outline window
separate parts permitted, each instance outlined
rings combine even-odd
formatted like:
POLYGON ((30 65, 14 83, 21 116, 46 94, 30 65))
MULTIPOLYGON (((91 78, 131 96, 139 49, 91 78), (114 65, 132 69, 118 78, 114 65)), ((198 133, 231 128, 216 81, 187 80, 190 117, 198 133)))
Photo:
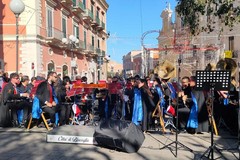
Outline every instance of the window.
POLYGON ((83 0, 83 4, 85 10, 86 8, 86 0, 83 0))
POLYGON ((85 50, 87 47, 87 34, 85 30, 84 32, 84 44, 85 50))
POLYGON ((94 36, 92 36, 92 46, 94 46, 94 36))
POLYGON ((74 24, 73 27, 73 33, 75 37, 79 39, 79 29, 78 25, 74 24))
POLYGON ((229 37, 229 50, 234 51, 234 36, 230 36, 232 37, 229 37))
POLYGON ((48 69, 48 73, 49 72, 55 71, 54 63, 52 62, 47 65, 48 69))
POLYGON ((100 48, 100 40, 98 38, 97 44, 98 42, 97 47, 100 48))
POLYGON ((67 58, 67 52, 65 51, 63 51, 63 57, 66 58, 67 58))
POLYGON ((53 37, 53 10, 49 7, 47 7, 47 36, 49 37, 53 37))
POLYGON ((68 66, 67 65, 63 65, 62 69, 62 73, 63 77, 66 76, 68 76, 68 66))
POLYGON ((64 15, 62 18, 62 28, 63 38, 66 38, 67 36, 67 19, 64 15))

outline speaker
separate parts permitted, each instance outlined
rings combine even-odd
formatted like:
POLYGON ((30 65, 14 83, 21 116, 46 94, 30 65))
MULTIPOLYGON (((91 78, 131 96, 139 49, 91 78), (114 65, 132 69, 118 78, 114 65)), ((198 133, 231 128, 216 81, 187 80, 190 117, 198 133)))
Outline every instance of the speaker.
POLYGON ((145 138, 144 134, 143 133, 140 128, 138 128, 135 124, 130 121, 126 121, 115 119, 110 119, 106 120, 102 120, 99 125, 95 128, 94 136, 95 140, 99 146, 126 152, 129 153, 137 152, 141 146, 145 138))

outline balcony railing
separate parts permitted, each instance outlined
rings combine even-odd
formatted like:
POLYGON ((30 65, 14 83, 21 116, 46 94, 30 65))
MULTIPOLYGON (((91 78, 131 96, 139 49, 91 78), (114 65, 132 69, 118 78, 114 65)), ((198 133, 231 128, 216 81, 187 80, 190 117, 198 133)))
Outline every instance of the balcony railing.
POLYGON ((96 52, 98 56, 99 55, 101 54, 101 49, 100 48, 96 48, 96 52))
POLYGON ((87 9, 85 9, 85 13, 83 15, 83 19, 85 20, 92 21, 93 19, 93 12, 91 10, 87 9))
POLYGON ((71 6, 73 2, 72 0, 58 0, 65 6, 71 6))
POLYGON ((52 27, 48 27, 46 33, 46 40, 50 43, 54 43, 60 41, 62 41, 63 36, 64 38, 64 33, 58 29, 52 27))
POLYGON ((85 50, 86 48, 85 42, 81 40, 79 40, 79 47, 81 50, 85 50))
POLYGON ((102 53, 101 53, 104 58, 106 55, 105 51, 102 50, 102 53))
POLYGON ((105 23, 103 22, 102 21, 101 26, 103 29, 104 31, 105 29, 105 23))
POLYGON ((84 12, 85 11, 85 7, 81 1, 73 0, 73 4, 72 11, 76 13, 80 13, 80 14, 84 12))
POLYGON ((93 46, 90 44, 88 44, 86 48, 87 52, 95 53, 94 52, 94 46, 93 46))

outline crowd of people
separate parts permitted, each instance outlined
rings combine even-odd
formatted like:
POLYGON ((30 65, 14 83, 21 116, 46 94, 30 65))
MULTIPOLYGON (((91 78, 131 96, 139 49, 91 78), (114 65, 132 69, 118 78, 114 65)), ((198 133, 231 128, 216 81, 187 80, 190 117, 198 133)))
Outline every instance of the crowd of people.
MULTIPOLYGON (((124 79, 118 76, 110 77, 104 82, 108 84, 108 88, 102 89, 93 89, 89 95, 92 100, 98 100, 97 114, 99 115, 99 120, 112 118, 131 121, 145 132, 156 128, 155 118, 152 113, 159 104, 162 111, 163 120, 167 116, 172 116, 174 120, 174 124, 178 130, 191 133, 200 133, 209 132, 209 118, 208 101, 210 96, 208 91, 196 90, 196 76, 187 77, 183 77, 177 81, 172 81, 170 78, 166 79, 159 77, 156 73, 151 77, 147 77, 143 78, 138 75, 124 79), (169 111, 169 107, 178 112, 178 116, 174 113, 169 111)), ((9 77, 5 73, 4 78, 0 79, 1 93, 0 120, 0 126, 5 127, 24 127, 31 112, 34 119, 40 117, 36 115, 33 103, 37 103, 42 111, 46 113, 50 119, 49 126, 55 127, 68 124, 72 115, 72 105, 77 99, 67 94, 71 89, 74 83, 87 83, 87 77, 83 77, 77 76, 73 83, 68 75, 61 78, 56 72, 49 72, 46 78, 41 76, 29 78, 30 77, 21 74, 11 73, 9 77)), ((238 125, 238 104, 232 103, 235 97, 236 101, 237 93, 236 86, 232 86, 227 98, 216 92, 214 96, 214 117, 218 125, 223 120, 232 133, 237 133, 238 125), (223 103, 228 99, 229 104, 223 103)), ((87 104, 87 113, 91 113, 92 104, 87 104)))

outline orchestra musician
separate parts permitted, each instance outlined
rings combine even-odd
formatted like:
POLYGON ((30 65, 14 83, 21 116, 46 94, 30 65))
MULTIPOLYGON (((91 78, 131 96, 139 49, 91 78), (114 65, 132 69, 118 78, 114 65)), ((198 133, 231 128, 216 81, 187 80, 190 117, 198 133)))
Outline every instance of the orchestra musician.
POLYGON ((187 131, 190 133, 195 133, 195 131, 198 127, 198 106, 197 101, 195 96, 192 92, 190 85, 190 78, 186 76, 181 79, 182 87, 182 91, 178 92, 179 101, 178 102, 178 121, 179 123, 177 124, 179 131, 187 131))
POLYGON ((59 105, 61 109, 59 120, 59 126, 69 124, 69 119, 71 116, 71 108, 73 104, 73 97, 69 97, 67 96, 67 92, 70 91, 72 82, 69 76, 64 76, 61 82, 61 83, 56 86, 56 95, 59 102, 59 105))
POLYGON ((191 76, 190 79, 190 85, 192 92, 195 97, 197 101, 198 107, 198 128, 196 129, 196 133, 200 134, 204 132, 209 132, 209 120, 207 108, 206 103, 205 104, 206 99, 204 95, 204 92, 200 90, 196 90, 196 78, 195 76, 191 76))
MULTIPOLYGON (((22 127, 24 122, 26 121, 28 114, 28 106, 21 102, 17 102, 17 100, 21 100, 21 98, 29 98, 29 93, 19 93, 16 88, 19 83, 20 83, 19 79, 19 75, 16 73, 11 73, 10 76, 10 81, 4 86, 2 94, 2 98, 1 102, 3 106, 0 106, 4 108, 5 108, 7 112, 1 112, 1 120, 5 121, 4 120, 4 118, 7 118, 9 113, 6 113, 10 110, 8 109, 11 109, 12 119, 12 126, 15 127, 22 127), (19 124, 18 122, 17 111, 23 109, 23 121, 19 124), (2 115, 5 114, 7 115, 2 115)), ((4 122, 6 123, 1 126, 7 126, 9 125, 8 122, 4 122)))
MULTIPOLYGON (((17 85, 17 89, 18 93, 29 93, 30 95, 31 91, 29 87, 28 88, 29 81, 29 77, 27 75, 23 75, 21 79, 21 83, 17 85)), ((30 99, 26 99, 19 102, 20 103, 19 105, 23 106, 28 108, 28 111, 27 116, 30 112, 31 113, 32 106, 32 102, 31 104, 30 99)), ((24 124, 25 122, 20 123, 20 122, 18 123, 20 124, 19 127, 24 127, 24 124)), ((19 117, 18 116, 18 120, 21 121, 23 120, 19 117)), ((19 116, 22 114, 21 111, 20 111, 18 115, 19 116)), ((26 119, 24 120, 26 121, 26 119)))
POLYGON ((127 120, 131 120, 132 118, 133 109, 134 95, 134 78, 131 77, 127 79, 126 87, 124 93, 126 97, 127 95, 127 99, 125 98, 126 99, 125 104, 126 108, 125 106, 126 110, 125 108, 126 111, 125 114, 126 112, 125 119, 127 120))
MULTIPOLYGON (((121 94, 121 90, 120 90, 117 88, 114 89, 118 92, 110 93, 109 92, 110 96, 109 94, 110 100, 110 107, 108 111, 109 113, 109 117, 120 119, 122 115, 121 116, 122 111, 121 102, 122 104, 121 94)), ((114 76, 112 79, 112 81, 111 85, 115 87, 118 87, 119 83, 119 80, 117 76, 114 76)))
POLYGON ((154 122, 153 123, 152 113, 156 106, 153 101, 153 96, 147 84, 147 81, 144 79, 140 79, 140 81, 138 85, 139 88, 141 93, 142 106, 143 112, 142 129, 143 133, 144 132, 148 131, 150 128, 153 128, 154 122))
POLYGON ((60 109, 58 104, 58 100, 56 96, 56 94, 53 86, 57 81, 57 73, 55 72, 49 72, 47 76, 47 80, 40 83, 37 88, 35 97, 36 96, 39 100, 40 106, 42 110, 50 116, 50 121, 52 122, 48 125, 51 127, 51 126, 55 127, 57 126, 55 116, 55 112, 56 114, 59 110, 60 109))

